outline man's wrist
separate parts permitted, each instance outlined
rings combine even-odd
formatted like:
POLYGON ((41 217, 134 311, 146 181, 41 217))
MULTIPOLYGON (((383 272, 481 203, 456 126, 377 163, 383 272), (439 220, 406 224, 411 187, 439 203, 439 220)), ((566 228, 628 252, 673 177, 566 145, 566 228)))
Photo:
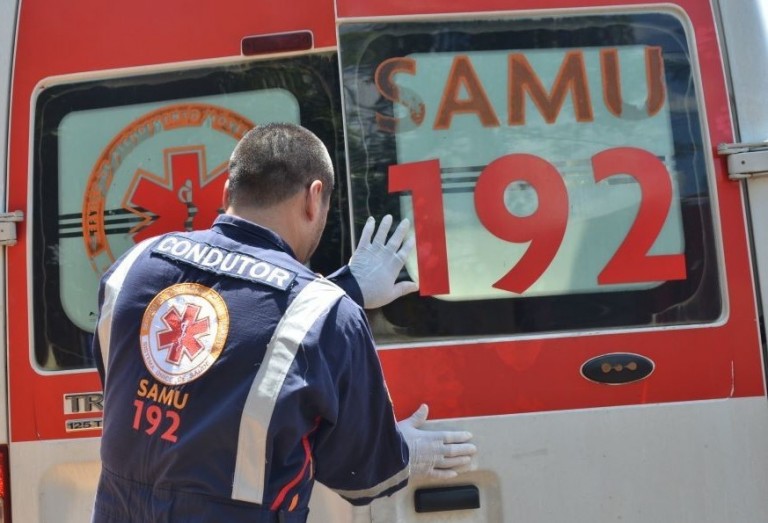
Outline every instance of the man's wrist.
POLYGON ((357 281, 351 271, 348 264, 347 264, 326 278, 337 285, 354 301, 361 307, 364 307, 364 299, 362 291, 357 281))

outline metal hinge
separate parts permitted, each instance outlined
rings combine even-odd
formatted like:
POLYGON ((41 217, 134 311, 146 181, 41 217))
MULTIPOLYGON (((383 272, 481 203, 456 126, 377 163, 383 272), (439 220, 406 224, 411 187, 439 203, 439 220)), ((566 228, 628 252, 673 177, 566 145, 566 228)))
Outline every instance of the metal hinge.
POLYGON ((19 222, 23 220, 24 216, 23 212, 18 210, 10 213, 0 213, 0 246, 11 246, 17 244, 16 226, 16 222, 19 222))
POLYGON ((728 177, 732 180, 740 180, 763 176, 768 176, 768 142, 759 142, 757 143, 745 143, 719 144, 717 148, 718 154, 722 156, 727 156, 728 177))

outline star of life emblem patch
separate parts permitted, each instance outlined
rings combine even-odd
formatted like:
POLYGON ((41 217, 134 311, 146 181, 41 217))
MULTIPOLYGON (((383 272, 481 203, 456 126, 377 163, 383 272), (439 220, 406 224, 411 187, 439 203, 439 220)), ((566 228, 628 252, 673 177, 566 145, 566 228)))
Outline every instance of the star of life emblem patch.
POLYGON ((196 283, 181 283, 168 287, 156 295, 144 312, 140 334, 140 343, 143 360, 148 371, 159 381, 168 385, 178 385, 190 382, 202 376, 217 361, 227 338, 230 320, 228 310, 223 299, 215 290, 196 283))

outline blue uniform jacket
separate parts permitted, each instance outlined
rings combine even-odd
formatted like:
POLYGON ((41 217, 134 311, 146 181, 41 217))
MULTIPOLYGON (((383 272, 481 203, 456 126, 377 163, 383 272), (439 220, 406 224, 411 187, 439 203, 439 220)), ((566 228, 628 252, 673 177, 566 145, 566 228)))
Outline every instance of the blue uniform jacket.
MULTIPOLYGON (((400 489, 408 480, 408 451, 396 423, 364 311, 339 286, 313 273, 295 259, 289 246, 277 234, 242 219, 222 214, 210 230, 165 235, 140 243, 118 260, 102 278, 99 295, 100 315, 93 350, 104 387, 104 427, 101 447, 102 471, 94 511, 94 522, 144 521, 304 521, 314 479, 358 505, 400 489)), ((362 301, 356 284, 346 268, 338 273, 337 282, 362 301)))

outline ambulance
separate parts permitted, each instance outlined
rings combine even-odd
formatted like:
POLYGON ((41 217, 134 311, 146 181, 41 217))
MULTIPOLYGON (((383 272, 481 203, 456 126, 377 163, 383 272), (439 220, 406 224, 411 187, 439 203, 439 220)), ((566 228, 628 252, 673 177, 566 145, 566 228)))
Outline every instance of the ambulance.
MULTIPOLYGON (((0 259, 2 270, 0 445, 2 522, 88 522, 98 476, 103 400, 89 347, 96 324, 98 277, 129 247, 156 234, 208 227, 219 212, 229 153, 246 130, 274 120, 300 123, 324 139, 338 175, 326 233, 309 265, 325 275, 347 263, 367 216, 410 218, 417 244, 400 277, 419 281, 420 291, 368 314, 398 418, 428 403, 432 429, 471 430, 479 451, 466 471, 451 480, 412 480, 405 489, 358 511, 319 484, 311 502, 311 522, 666 523, 768 523, 768 405, 765 381, 765 311, 768 283, 768 2, 760 0, 322 0, 75 1, 3 0, 0 4, 0 259)), ((131 431, 169 431, 174 394, 147 391, 144 399, 158 406, 138 414, 131 431)))

